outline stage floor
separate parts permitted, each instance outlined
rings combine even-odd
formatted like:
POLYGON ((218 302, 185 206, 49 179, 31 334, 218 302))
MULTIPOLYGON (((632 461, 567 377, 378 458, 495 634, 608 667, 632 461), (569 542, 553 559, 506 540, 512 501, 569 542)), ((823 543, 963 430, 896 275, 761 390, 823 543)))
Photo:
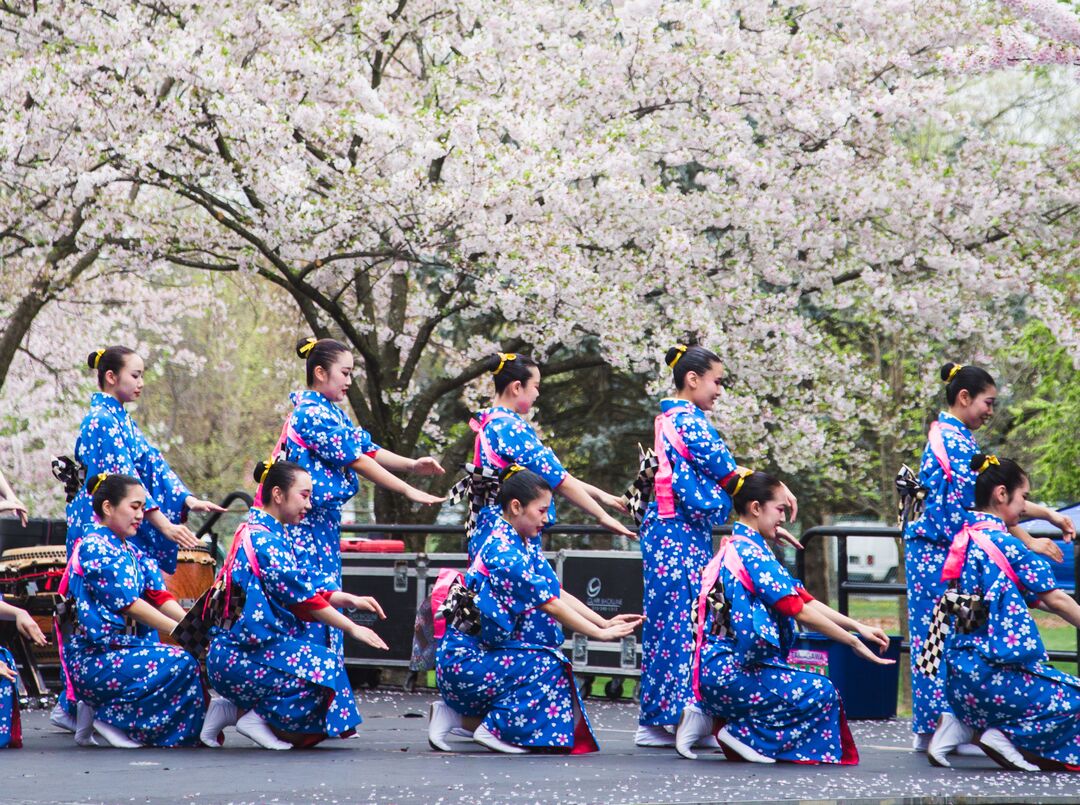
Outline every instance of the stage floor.
POLYGON ((1077 802, 1080 797, 1080 774, 1014 773, 998 769, 989 759, 956 758, 954 769, 936 769, 910 750, 909 724, 903 721, 852 722, 862 762, 854 767, 779 764, 769 767, 725 761, 721 754, 701 754, 696 762, 680 759, 673 750, 636 749, 632 742, 637 710, 633 705, 591 700, 588 707, 601 742, 601 753, 584 756, 498 756, 470 742, 460 742, 461 752, 450 755, 432 752, 426 741, 426 713, 433 694, 385 691, 363 691, 359 703, 365 720, 356 739, 329 741, 314 750, 279 752, 261 750, 230 728, 224 749, 124 750, 76 747, 70 736, 49 725, 46 710, 23 711, 24 749, 0 752, 0 801, 7 803, 476 803, 625 803, 816 802, 962 803, 1077 802))

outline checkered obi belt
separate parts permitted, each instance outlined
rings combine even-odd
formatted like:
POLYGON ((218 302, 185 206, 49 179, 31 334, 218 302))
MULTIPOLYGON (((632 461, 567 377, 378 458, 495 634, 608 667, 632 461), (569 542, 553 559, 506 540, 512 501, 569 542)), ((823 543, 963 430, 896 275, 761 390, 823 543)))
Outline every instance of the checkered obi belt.
POLYGON ((480 513, 487 507, 494 506, 501 486, 499 478, 500 469, 484 467, 474 463, 467 463, 463 465, 466 474, 448 491, 448 504, 453 505, 467 499, 469 505, 465 528, 467 537, 471 537, 475 530, 480 513))
POLYGON ((638 474, 627 488, 621 499, 625 504, 636 525, 640 527, 650 503, 654 497, 655 479, 660 463, 655 452, 652 448, 643 450, 639 444, 639 467, 638 474))
POLYGON ((941 660, 944 654, 947 638, 953 628, 957 634, 968 634, 978 631, 986 625, 988 614, 982 595, 977 593, 969 594, 950 587, 939 599, 933 611, 931 625, 923 646, 916 660, 916 667, 923 674, 933 677, 939 673, 941 660), (950 620, 953 620, 953 627, 950 629, 950 620))
POLYGON ((1000 527, 990 521, 983 522, 966 523, 954 537, 942 573, 942 581, 949 582, 949 587, 937 602, 933 613, 929 632, 915 664, 918 670, 928 676, 937 676, 945 649, 947 636, 950 632, 949 621, 953 618, 956 632, 960 634, 972 633, 981 629, 987 624, 988 611, 981 593, 963 593, 957 587, 965 564, 970 543, 974 542, 1018 588, 1023 589, 1021 582, 1002 551, 984 532, 1000 527))

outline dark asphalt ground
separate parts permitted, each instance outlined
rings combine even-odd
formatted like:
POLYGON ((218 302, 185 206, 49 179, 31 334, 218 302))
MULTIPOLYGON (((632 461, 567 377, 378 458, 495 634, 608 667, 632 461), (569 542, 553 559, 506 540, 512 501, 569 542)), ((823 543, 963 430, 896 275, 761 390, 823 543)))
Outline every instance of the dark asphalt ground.
POLYGON ((271 752, 263 750, 229 729, 225 749, 131 750, 75 747, 70 736, 51 727, 45 710, 23 711, 24 749, 0 752, 0 803, 438 803, 692 803, 715 802, 852 802, 929 803, 1080 802, 1080 774, 1017 773, 1000 770, 988 759, 956 759, 956 769, 936 769, 910 750, 909 723, 902 721, 864 721, 851 724, 862 758, 858 767, 779 765, 766 767, 725 761, 720 754, 700 755, 696 762, 681 759, 671 750, 640 750, 632 745, 636 706, 591 700, 588 707, 601 742, 601 753, 584 756, 498 756, 474 744, 461 741, 462 752, 448 756, 430 751, 426 741, 426 712, 431 693, 408 694, 383 690, 363 692, 360 706, 365 719, 358 738, 333 741, 308 751, 271 752))

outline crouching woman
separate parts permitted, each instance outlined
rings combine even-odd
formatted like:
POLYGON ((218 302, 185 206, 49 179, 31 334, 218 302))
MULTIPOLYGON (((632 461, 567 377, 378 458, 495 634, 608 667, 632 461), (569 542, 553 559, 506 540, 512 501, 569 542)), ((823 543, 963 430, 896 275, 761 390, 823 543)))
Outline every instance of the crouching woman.
POLYGON ((594 639, 615 640, 632 633, 642 620, 640 615, 620 615, 607 620, 561 589, 556 579, 537 564, 547 559, 527 546, 546 525, 552 493, 547 481, 530 471, 513 464, 504 474, 497 503, 502 515, 482 526, 490 531, 476 542, 482 546, 464 578, 464 588, 451 593, 451 600, 458 600, 437 653, 437 682, 444 701, 433 704, 429 729, 429 743, 437 750, 450 751, 446 739, 452 731, 471 731, 475 741, 494 751, 513 754, 536 750, 556 750, 577 754, 596 751, 598 746, 573 679, 571 665, 557 646, 536 644, 524 639, 532 613, 546 613, 564 626, 594 639))

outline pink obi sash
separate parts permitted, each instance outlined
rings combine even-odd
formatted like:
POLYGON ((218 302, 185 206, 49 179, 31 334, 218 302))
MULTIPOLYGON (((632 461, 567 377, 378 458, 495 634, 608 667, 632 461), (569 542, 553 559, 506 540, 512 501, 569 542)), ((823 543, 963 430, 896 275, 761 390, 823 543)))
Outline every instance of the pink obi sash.
MULTIPOLYGON (((281 433, 271 454, 270 462, 276 461, 283 451, 287 441, 291 441, 295 444, 304 449, 309 449, 309 445, 306 442, 298 433, 293 426, 291 413, 284 421, 281 433)), ((255 493, 253 503, 253 508, 261 508, 263 504, 262 494, 263 488, 262 483, 260 483, 255 493)))
MULTIPOLYGON (((238 550, 242 545, 255 577, 261 579, 261 571, 251 541, 250 535, 252 531, 269 532, 268 528, 258 524, 254 524, 244 521, 236 530, 229 553, 215 579, 214 586, 224 583, 224 603, 223 612, 228 613, 231 594, 231 580, 233 568, 238 550)), ((210 602, 210 596, 206 596, 203 613, 204 617, 210 602)))
POLYGON ((960 578, 966 558, 969 542, 973 541, 982 548, 1002 572, 1020 589, 1024 589, 1015 571, 998 546, 983 532, 987 530, 998 528, 996 524, 986 520, 972 524, 966 523, 954 537, 941 576, 942 581, 952 581, 960 578))
POLYGON ((485 432, 486 426, 491 422, 497 419, 513 418, 513 415, 502 411, 492 411, 481 416, 479 422, 474 418, 470 418, 469 423, 470 428, 477 434, 474 444, 474 455, 473 462, 476 467, 481 467, 481 451, 491 465, 500 470, 505 469, 510 463, 497 454, 491 446, 485 432))
POLYGON ((654 421, 654 450, 658 463, 654 481, 654 491, 658 514, 661 519, 669 519, 675 516, 674 496, 672 486, 673 470, 665 449, 665 440, 685 461, 691 461, 691 454, 673 422, 674 409, 671 411, 657 415, 654 421))
POLYGON ((947 481, 951 483, 953 479, 953 472, 941 431, 946 430, 959 433, 959 429, 952 424, 935 421, 931 424, 929 429, 928 440, 931 451, 937 460, 943 471, 947 481))
POLYGON ((700 658, 703 641, 705 616, 708 594, 716 584, 722 566, 735 576, 749 593, 754 594, 756 590, 752 580, 735 546, 735 541, 742 541, 758 547, 754 541, 743 535, 731 535, 723 538, 719 550, 703 571, 700 591, 696 600, 695 648, 692 671, 692 686, 696 699, 701 700, 699 687, 700 671, 700 658))

